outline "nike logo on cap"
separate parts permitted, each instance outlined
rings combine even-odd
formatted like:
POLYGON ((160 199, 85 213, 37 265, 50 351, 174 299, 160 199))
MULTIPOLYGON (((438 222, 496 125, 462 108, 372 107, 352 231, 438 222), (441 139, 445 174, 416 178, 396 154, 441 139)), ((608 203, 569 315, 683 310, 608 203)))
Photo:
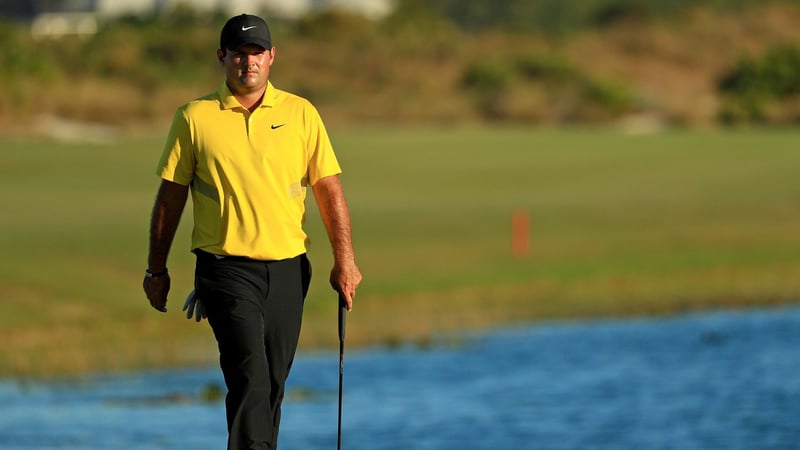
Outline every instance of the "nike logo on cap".
POLYGON ((251 29, 256 28, 256 26, 250 26, 248 27, 242 26, 241 30, 243 31, 247 31, 251 29))

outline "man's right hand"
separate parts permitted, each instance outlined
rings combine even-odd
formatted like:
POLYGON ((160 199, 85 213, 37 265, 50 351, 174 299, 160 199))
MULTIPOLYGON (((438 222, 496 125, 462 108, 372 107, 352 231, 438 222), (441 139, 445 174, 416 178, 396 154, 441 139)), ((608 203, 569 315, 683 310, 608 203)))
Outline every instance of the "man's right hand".
POLYGON ((162 179, 153 209, 150 227, 150 240, 147 261, 148 272, 143 282, 143 288, 152 307, 162 312, 166 312, 167 296, 170 289, 170 278, 167 272, 166 264, 170 247, 179 223, 188 195, 189 187, 162 179))
POLYGON ((167 302, 167 295, 170 289, 171 281, 169 274, 157 277, 151 277, 145 276, 143 283, 143 287, 146 295, 152 307, 161 312, 167 312, 166 304, 167 302))

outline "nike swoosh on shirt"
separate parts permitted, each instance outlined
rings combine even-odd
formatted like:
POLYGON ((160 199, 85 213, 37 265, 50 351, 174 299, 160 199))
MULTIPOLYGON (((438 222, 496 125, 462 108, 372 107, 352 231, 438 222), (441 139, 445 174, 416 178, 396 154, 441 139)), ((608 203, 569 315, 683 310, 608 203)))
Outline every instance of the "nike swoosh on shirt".
POLYGON ((275 130, 286 125, 285 123, 283 124, 276 125, 274 124, 271 125, 271 129, 275 130))
POLYGON ((258 27, 256 26, 250 26, 248 27, 242 26, 241 30, 243 31, 247 31, 251 29, 258 27))

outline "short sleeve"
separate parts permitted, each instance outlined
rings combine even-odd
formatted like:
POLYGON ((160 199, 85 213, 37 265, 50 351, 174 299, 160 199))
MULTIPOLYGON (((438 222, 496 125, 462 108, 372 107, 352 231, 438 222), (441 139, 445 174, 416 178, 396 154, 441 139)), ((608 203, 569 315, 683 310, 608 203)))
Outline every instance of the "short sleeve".
POLYGON ((156 174, 165 180, 174 182, 183 185, 189 185, 193 178, 195 163, 195 158, 194 145, 191 131, 190 122, 186 114, 185 108, 180 108, 175 114, 170 129, 167 140, 156 171, 156 174))
POLYGON ((308 168, 308 180, 311 186, 318 181, 323 178, 341 173, 341 169, 335 154, 327 132, 317 110, 313 106, 309 105, 306 112, 306 120, 309 127, 308 146, 309 161, 308 168))

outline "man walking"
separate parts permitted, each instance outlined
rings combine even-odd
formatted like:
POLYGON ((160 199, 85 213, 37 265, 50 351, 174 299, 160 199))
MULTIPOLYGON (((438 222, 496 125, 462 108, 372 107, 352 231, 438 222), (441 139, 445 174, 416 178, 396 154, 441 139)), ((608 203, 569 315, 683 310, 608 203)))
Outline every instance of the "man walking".
POLYGON ((349 311, 362 276, 355 262, 348 209, 338 175, 341 171, 324 126, 315 108, 307 100, 273 87, 268 76, 276 54, 267 24, 261 17, 243 14, 229 19, 222 29, 217 57, 227 78, 217 91, 183 105, 176 111, 157 173, 162 179, 152 212, 148 264, 143 286, 152 307, 165 313, 170 281, 166 260, 190 190, 194 208, 192 250, 196 255, 195 288, 218 344, 221 367, 228 390, 226 401, 229 449, 276 449, 284 387, 297 347, 305 296, 310 282, 311 268, 306 255, 307 237, 303 230, 307 186, 311 186, 333 249, 334 263, 330 276, 331 286, 344 297, 349 311))

